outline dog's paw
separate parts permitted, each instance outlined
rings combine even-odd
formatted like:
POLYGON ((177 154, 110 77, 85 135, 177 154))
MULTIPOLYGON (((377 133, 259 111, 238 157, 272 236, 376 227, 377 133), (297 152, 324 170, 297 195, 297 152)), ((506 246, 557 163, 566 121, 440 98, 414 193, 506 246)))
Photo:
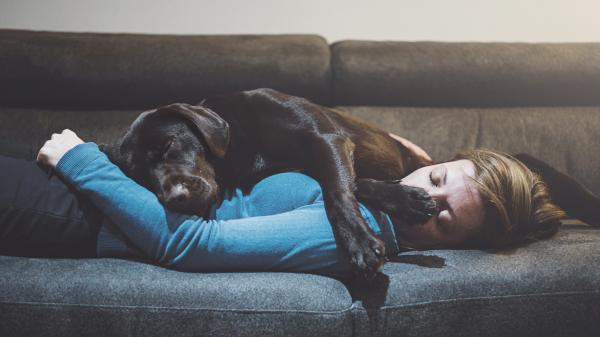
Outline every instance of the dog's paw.
POLYGON ((371 280, 380 272, 383 267, 385 260, 385 246, 384 242, 375 236, 369 233, 367 233, 361 240, 354 237, 348 241, 348 252, 350 256, 350 262, 356 274, 364 280, 371 280))
POLYGON ((422 224, 426 222, 437 213, 437 207, 436 203, 424 189, 417 187, 402 185, 406 193, 406 199, 404 200, 404 204, 401 208, 402 212, 399 212, 399 217, 406 223, 410 225, 422 224))
POLYGON ((378 209, 410 225, 419 224, 423 224, 437 212, 435 202, 427 192, 423 188, 409 186, 401 184, 401 180, 396 180, 380 181, 372 179, 358 179, 356 183, 356 189, 355 194, 358 200, 378 209))

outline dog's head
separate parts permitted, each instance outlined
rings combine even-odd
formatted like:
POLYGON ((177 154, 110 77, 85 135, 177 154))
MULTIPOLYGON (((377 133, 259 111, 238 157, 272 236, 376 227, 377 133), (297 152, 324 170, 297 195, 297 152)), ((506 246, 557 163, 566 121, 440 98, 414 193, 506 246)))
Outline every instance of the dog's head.
POLYGON ((143 186, 154 192, 162 203, 169 209, 182 213, 205 216, 209 208, 217 200, 218 188, 213 164, 214 160, 224 157, 229 143, 229 127, 226 121, 207 107, 178 103, 161 107, 157 109, 143 112, 132 124, 122 137, 114 144, 101 146, 101 148, 117 166, 121 168, 125 174, 143 186))

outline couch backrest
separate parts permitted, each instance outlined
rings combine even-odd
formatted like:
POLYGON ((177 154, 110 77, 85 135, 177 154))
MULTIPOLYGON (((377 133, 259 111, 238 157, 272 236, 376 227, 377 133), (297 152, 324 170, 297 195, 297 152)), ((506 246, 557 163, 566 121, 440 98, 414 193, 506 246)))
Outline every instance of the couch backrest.
POLYGON ((600 106, 600 43, 464 43, 343 41, 332 45, 333 103, 339 105, 453 107, 570 106, 600 106))
POLYGON ((329 46, 323 38, 315 35, 227 36, 196 36, 38 32, 0 29, 0 106, 45 108, 106 109, 143 109, 174 102, 194 103, 211 94, 264 87, 270 87, 325 103, 330 94, 330 61, 329 46))
POLYGON ((332 45, 332 102, 361 117, 368 119, 385 129, 407 137, 423 147, 437 161, 447 160, 460 150, 485 147, 512 153, 525 152, 537 156, 582 182, 596 193, 600 194, 600 59, 600 43, 560 43, 556 44, 496 43, 382 42, 362 41, 342 41, 332 45))

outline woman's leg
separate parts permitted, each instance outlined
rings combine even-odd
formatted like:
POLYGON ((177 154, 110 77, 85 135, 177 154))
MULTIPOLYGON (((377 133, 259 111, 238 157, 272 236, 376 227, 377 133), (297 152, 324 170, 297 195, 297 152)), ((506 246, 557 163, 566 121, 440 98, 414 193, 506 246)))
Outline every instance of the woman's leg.
POLYGON ((102 216, 101 212, 94 207, 82 196, 77 194, 56 175, 50 175, 33 161, 0 156, 0 254, 9 255, 49 257, 90 257, 95 256, 96 240, 102 216))

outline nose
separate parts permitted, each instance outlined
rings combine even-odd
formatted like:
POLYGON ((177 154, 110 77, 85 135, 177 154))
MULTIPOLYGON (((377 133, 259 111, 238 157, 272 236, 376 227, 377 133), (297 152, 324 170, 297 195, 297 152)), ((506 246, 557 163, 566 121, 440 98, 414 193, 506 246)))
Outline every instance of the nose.
POLYGON ((176 183, 165 195, 165 201, 167 204, 176 203, 180 203, 184 202, 189 198, 190 194, 190 193, 188 189, 185 185, 181 183, 176 183))

